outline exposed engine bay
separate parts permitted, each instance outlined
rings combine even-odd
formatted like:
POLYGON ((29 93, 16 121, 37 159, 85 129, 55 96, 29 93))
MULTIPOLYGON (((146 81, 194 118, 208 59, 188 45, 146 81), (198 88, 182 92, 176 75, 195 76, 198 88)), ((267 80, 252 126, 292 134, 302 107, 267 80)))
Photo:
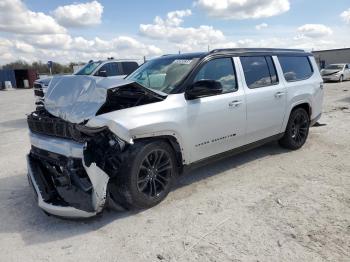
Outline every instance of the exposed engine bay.
MULTIPOLYGON (((65 102, 57 102, 55 106, 49 105, 55 95, 58 101, 62 101, 58 93, 51 90, 51 94, 47 100, 48 106, 38 108, 27 117, 32 147, 28 159, 29 179, 40 199, 42 208, 49 213, 67 217, 78 216, 91 216, 101 212, 106 203, 108 182, 116 178, 123 162, 123 158, 129 154, 130 145, 111 132, 107 127, 92 128, 85 126, 92 111, 84 111, 85 106, 81 107, 74 97, 81 98, 81 94, 75 95, 76 89, 65 102), (66 119, 77 120, 84 120, 81 122, 72 122, 66 119)), ((135 83, 129 83, 113 88, 107 88, 104 102, 98 97, 99 108, 95 107, 94 116, 114 111, 161 101, 166 98, 135 83)), ((95 93, 89 85, 89 92, 95 93)))

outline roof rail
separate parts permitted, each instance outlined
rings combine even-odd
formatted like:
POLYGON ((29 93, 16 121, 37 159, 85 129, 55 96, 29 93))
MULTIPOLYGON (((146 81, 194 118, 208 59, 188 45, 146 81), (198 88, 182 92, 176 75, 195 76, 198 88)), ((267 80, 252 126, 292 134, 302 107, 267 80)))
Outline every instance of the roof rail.
POLYGON ((223 52, 233 52, 237 53, 248 52, 305 52, 304 50, 300 49, 291 49, 273 48, 227 48, 225 49, 215 49, 210 51, 209 54, 223 52))

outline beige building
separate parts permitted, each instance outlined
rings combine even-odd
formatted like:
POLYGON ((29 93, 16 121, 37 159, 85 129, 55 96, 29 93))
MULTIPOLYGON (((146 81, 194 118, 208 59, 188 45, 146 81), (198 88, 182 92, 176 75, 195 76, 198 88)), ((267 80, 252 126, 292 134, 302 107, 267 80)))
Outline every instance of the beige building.
POLYGON ((342 63, 346 63, 350 64, 350 48, 343 48, 341 49, 335 49, 325 50, 315 51, 311 52, 313 53, 318 64, 320 68, 324 68, 326 65, 331 64, 342 63))

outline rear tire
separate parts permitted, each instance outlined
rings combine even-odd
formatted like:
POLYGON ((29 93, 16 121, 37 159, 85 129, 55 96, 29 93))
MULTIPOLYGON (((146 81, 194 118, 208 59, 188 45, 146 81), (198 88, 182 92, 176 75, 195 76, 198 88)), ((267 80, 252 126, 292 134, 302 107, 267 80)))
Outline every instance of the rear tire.
POLYGON ((308 136, 310 123, 310 119, 308 114, 305 109, 301 108, 297 108, 292 111, 290 115, 289 119, 284 136, 279 140, 279 143, 282 147, 293 150, 296 150, 300 148, 304 145, 306 141, 308 136))
POLYGON ((125 160, 120 170, 119 174, 114 180, 110 182, 109 188, 109 192, 113 200, 122 206, 127 209, 138 209, 149 208, 158 204, 167 196, 170 191, 178 172, 177 162, 172 148, 167 142, 160 140, 154 141, 146 141, 135 143, 132 147, 128 156, 125 160))

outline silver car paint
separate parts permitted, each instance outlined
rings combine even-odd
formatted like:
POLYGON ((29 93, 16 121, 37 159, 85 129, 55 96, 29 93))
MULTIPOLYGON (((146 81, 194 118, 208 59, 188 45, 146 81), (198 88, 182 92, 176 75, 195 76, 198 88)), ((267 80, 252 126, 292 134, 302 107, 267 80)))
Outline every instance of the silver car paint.
MULTIPOLYGON (((311 77, 303 81, 289 82, 285 80, 277 57, 273 57, 279 77, 279 85, 250 90, 245 83, 243 71, 239 57, 234 57, 238 86, 238 91, 194 100, 186 100, 183 94, 171 94, 163 101, 116 111, 91 117, 92 113, 102 101, 102 93, 107 89, 101 89, 98 94, 98 101, 88 101, 96 107, 90 113, 82 115, 74 113, 79 107, 72 111, 71 103, 75 100, 68 97, 67 111, 62 101, 61 108, 65 113, 56 112, 57 116, 63 115, 65 120, 74 120, 74 122, 89 118, 86 127, 99 127, 106 126, 121 139, 131 144, 138 138, 163 136, 165 135, 174 137, 180 146, 182 153, 183 163, 187 165, 202 159, 279 133, 283 133, 287 125, 289 114, 294 106, 303 103, 308 103, 312 109, 311 118, 315 118, 321 114, 323 91, 322 79, 319 73, 314 58, 309 57, 315 71, 311 77)), ((63 140, 49 137, 39 138, 31 133, 32 141, 40 148, 66 155, 75 154, 82 154, 83 145, 79 150, 75 150, 77 145, 73 142, 66 144, 59 145, 63 140)), ((105 202, 108 177, 103 171, 98 169, 93 162, 89 169, 85 166, 89 176, 93 182, 95 191, 95 203, 97 213, 105 202)), ((79 216, 76 210, 69 209, 61 212, 65 212, 65 216, 79 216)), ((56 108, 52 107, 50 113, 54 113, 56 108)), ((46 207, 49 213, 53 210, 46 207)), ((62 92, 62 99, 66 98, 62 92)))
POLYGON ((239 87, 238 91, 230 93, 187 101, 183 94, 171 94, 163 101, 156 103, 121 110, 97 116, 88 121, 87 126, 92 127, 108 126, 110 130, 122 139, 130 143, 135 139, 143 137, 153 137, 161 135, 169 135, 175 137, 182 150, 184 164, 189 164, 205 158, 276 134, 283 133, 286 127, 289 115, 293 107, 299 104, 308 103, 312 109, 311 120, 321 114, 323 98, 322 79, 319 73, 314 58, 309 57, 315 72, 311 77, 303 81, 287 82, 284 77, 277 57, 273 57, 280 80, 278 85, 255 89, 250 89, 246 86, 242 67, 239 58, 234 58, 239 87), (235 102, 235 106, 230 106, 235 102))

